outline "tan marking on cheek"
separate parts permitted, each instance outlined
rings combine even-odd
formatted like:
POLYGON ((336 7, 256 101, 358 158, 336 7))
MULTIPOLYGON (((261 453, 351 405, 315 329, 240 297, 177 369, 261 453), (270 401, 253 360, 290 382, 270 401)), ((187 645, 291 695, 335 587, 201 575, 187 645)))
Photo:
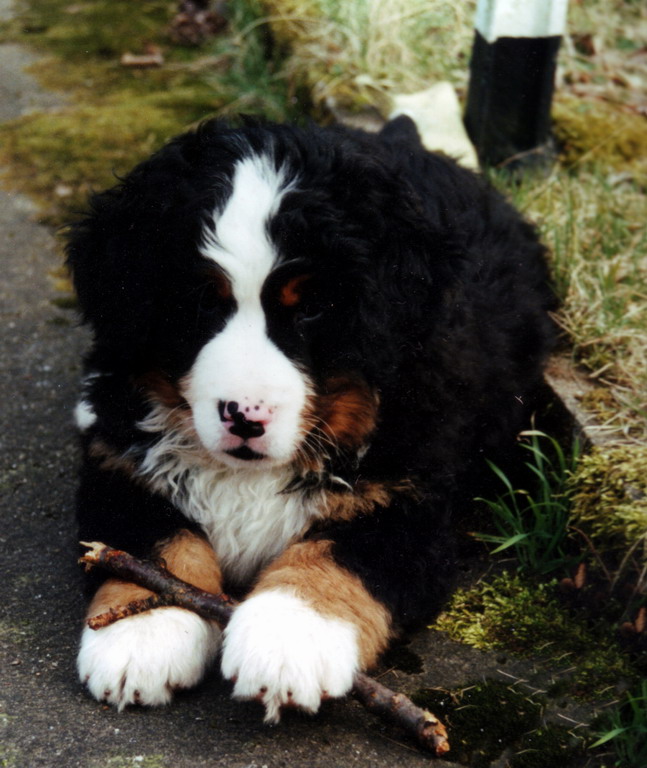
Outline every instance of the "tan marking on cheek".
POLYGON ((282 305, 288 307, 294 307, 301 301, 302 295, 302 290, 304 283, 311 279, 312 275, 301 275, 293 278, 281 288, 279 300, 282 305))
POLYGON ((136 378, 135 384, 140 388, 153 400, 169 408, 175 408, 186 403, 177 385, 170 381, 168 377, 161 371, 150 371, 136 378))
POLYGON ((88 453, 91 457, 101 459, 100 466, 102 470, 111 471, 118 470, 129 476, 133 476, 137 469, 135 462, 130 459, 125 458, 103 441, 99 439, 93 439, 88 448, 88 453))
POLYGON ((387 507, 392 499, 392 491, 386 484, 360 481, 352 492, 329 492, 326 496, 325 502, 327 512, 326 519, 350 521, 359 514, 371 514, 377 506, 387 507))
MULTIPOLYGON (((173 574, 203 590, 217 594, 222 592, 222 575, 215 553, 206 540, 187 530, 181 530, 171 538, 160 542, 155 548, 155 556, 162 559, 173 574)), ((100 586, 91 602, 86 615, 91 617, 128 604, 133 601, 144 599, 151 596, 152 592, 135 584, 118 579, 109 579, 100 586)))
POLYGON ((361 665, 364 670, 375 665, 381 653, 385 650, 391 637, 391 616, 385 606, 371 596, 358 577, 335 563, 331 554, 332 542, 323 540, 298 543, 290 547, 263 572, 251 595, 274 589, 289 590, 325 617, 340 619, 357 626, 361 665))
POLYGON ((376 427, 378 406, 378 398, 365 382, 358 379, 342 377, 333 377, 326 381, 323 392, 318 396, 316 415, 320 421, 322 431, 342 446, 357 448, 364 444, 376 427))

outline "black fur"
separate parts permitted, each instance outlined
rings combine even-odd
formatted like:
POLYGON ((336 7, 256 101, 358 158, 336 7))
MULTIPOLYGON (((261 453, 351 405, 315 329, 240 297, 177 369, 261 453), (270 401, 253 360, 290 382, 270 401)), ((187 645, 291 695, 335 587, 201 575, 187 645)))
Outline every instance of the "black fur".
MULTIPOLYGON (((359 481, 408 482, 414 491, 397 495, 392 505, 348 521, 319 526, 308 535, 332 540, 337 561, 360 576, 371 592, 389 608, 398 624, 411 625, 431 617, 447 596, 453 559, 452 531, 470 498, 476 495, 484 457, 505 456, 524 424, 554 336, 549 313, 555 302, 548 284, 544 250, 534 229, 484 180, 446 158, 423 150, 412 122, 400 117, 375 136, 339 128, 300 128, 248 122, 237 128, 215 121, 174 140, 113 189, 94 198, 90 216, 74 228, 68 254, 84 319, 93 329, 95 343, 87 359, 88 369, 105 374, 88 382, 86 395, 98 417, 84 438, 86 445, 97 439, 137 463, 156 438, 136 426, 147 411, 147 393, 137 378, 151 370, 161 370, 175 384, 187 373, 203 345, 223 327, 236 306, 216 297, 197 245, 214 209, 228 198, 234 164, 241 156, 273 146, 276 164, 299 172, 298 190, 287 195, 270 225, 270 234, 286 271, 296 265, 316 275, 299 317, 271 308, 272 277, 264 289, 269 336, 318 383, 339 370, 356 374, 380 395, 378 426, 364 457, 339 453, 315 487, 340 477, 354 489, 359 481)), ((79 497, 80 535, 146 554, 159 539, 191 523, 168 502, 115 469, 101 470, 102 459, 86 457, 79 497)), ((308 479, 300 477, 292 493, 303 493, 308 479)))

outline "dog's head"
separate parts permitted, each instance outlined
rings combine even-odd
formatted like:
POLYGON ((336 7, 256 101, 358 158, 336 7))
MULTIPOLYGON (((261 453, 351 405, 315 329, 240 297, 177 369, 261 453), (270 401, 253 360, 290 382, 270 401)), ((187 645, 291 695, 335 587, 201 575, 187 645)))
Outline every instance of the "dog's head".
POLYGON ((355 456, 365 448, 378 418, 379 392, 397 369, 403 343, 393 331, 399 311, 426 282, 410 265, 407 255, 426 234, 411 192, 398 176, 378 142, 333 131, 300 131, 289 127, 249 124, 237 129, 213 122, 176 140, 130 174, 118 187, 94 198, 92 214, 73 230, 68 254, 82 310, 95 335, 94 365, 98 368, 124 371, 158 409, 164 409, 186 433, 192 432, 211 458, 233 467, 263 467, 299 462, 317 469, 315 457, 334 453, 355 456))

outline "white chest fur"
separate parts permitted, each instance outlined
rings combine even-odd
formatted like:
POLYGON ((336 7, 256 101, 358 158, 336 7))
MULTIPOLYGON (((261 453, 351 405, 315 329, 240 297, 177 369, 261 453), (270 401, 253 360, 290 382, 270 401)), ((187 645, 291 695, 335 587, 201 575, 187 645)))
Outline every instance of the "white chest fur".
POLYGON ((185 515, 201 525, 218 556, 225 576, 235 582, 244 583, 253 577, 258 570, 283 551, 292 538, 298 535, 322 511, 318 502, 318 494, 306 499, 301 493, 281 493, 293 475, 283 468, 268 471, 248 470, 231 470, 219 471, 201 469, 187 477, 183 494, 176 500, 185 515))
POLYGON ((250 581, 261 568, 282 552, 293 538, 303 532, 307 525, 323 513, 323 499, 316 493, 306 496, 299 492, 281 493, 294 475, 287 468, 238 470, 222 467, 182 466, 171 460, 156 466, 151 485, 159 492, 170 497, 187 518, 199 524, 207 536, 219 559, 223 573, 227 579, 240 584, 250 581))
POLYGON ((186 517, 201 526, 219 558, 225 578, 239 584, 249 582, 261 568, 282 552, 292 539, 297 536, 313 521, 324 513, 324 495, 315 492, 306 496, 300 492, 282 493, 293 477, 293 471, 288 466, 263 469, 257 467, 236 469, 208 460, 196 439, 185 431, 168 429, 169 410, 157 406, 140 426, 145 432, 162 432, 163 438, 148 450, 138 472, 152 489, 170 499, 186 517))

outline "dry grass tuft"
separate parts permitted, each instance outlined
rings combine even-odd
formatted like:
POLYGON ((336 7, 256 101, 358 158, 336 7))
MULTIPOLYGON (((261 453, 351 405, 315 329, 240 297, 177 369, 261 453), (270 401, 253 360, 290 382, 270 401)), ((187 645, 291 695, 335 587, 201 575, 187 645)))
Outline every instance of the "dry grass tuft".
POLYGON ((467 58, 473 34, 471 25, 476 5, 475 0, 457 4, 444 0, 278 0, 263 0, 274 38, 291 52, 287 65, 289 76, 305 84, 311 92, 314 105, 321 110, 331 103, 346 109, 372 104, 384 107, 388 105, 389 94, 396 92, 412 92, 428 87, 430 80, 449 79, 464 86, 467 78, 467 58))
POLYGON ((618 437, 634 440, 647 439, 647 234, 647 199, 641 187, 624 176, 598 171, 580 171, 577 176, 559 171, 548 181, 528 181, 515 192, 516 201, 538 224, 552 252, 554 281, 563 303, 558 320, 572 344, 574 359, 584 365, 599 384, 608 387, 617 407, 612 410, 607 402, 597 415, 604 415, 606 432, 615 431, 618 437))

